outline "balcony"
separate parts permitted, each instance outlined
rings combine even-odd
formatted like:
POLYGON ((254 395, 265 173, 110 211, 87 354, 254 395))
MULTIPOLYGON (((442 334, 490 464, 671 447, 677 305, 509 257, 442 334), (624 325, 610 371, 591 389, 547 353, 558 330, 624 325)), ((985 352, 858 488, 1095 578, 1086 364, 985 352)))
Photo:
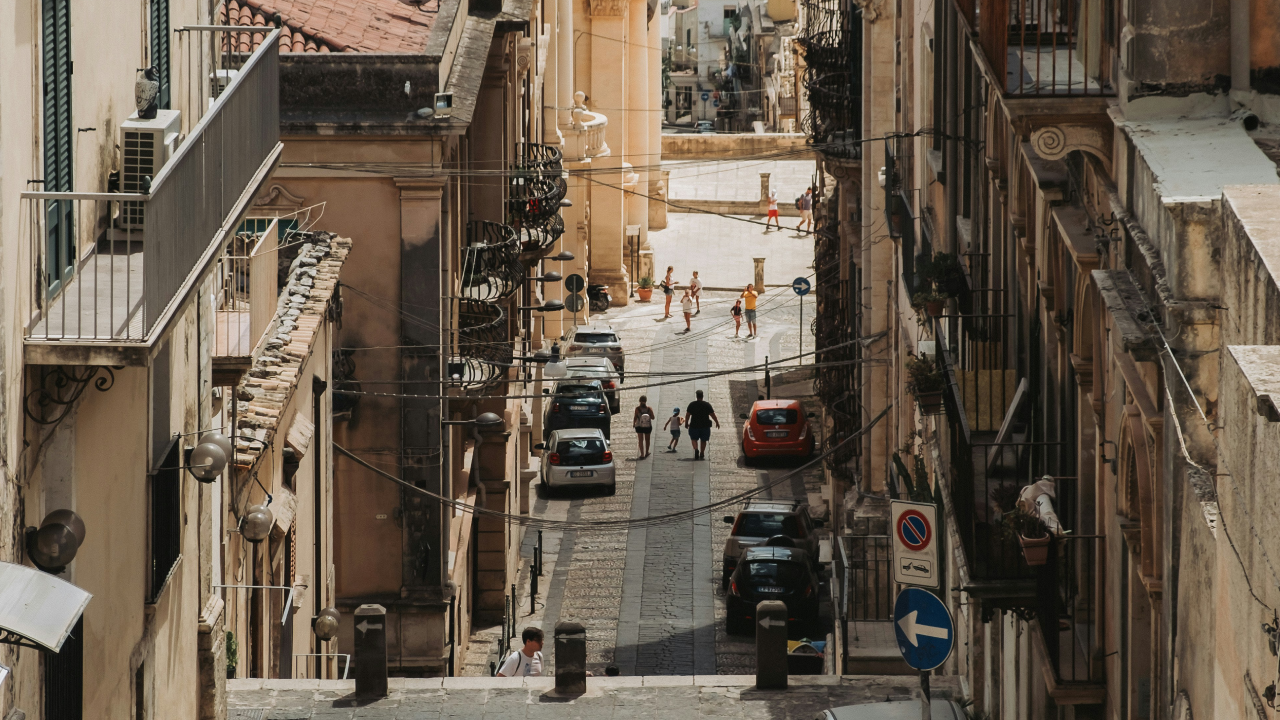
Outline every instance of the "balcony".
POLYGON ((30 362, 127 365, 145 362, 147 347, 163 333, 202 272, 222 253, 226 240, 279 157, 278 54, 275 32, 242 65, 156 175, 146 192, 128 193, 22 192, 30 235, 30 315, 24 333, 30 362))
POLYGON ((514 225, 517 229, 546 227, 559 212, 561 202, 567 194, 568 187, 562 165, 562 156, 559 149, 544 144, 524 143, 519 146, 517 160, 514 166, 508 203, 508 209, 514 225))
POLYGON ((1106 689, 1101 625, 1098 611, 1103 600, 1099 571, 1105 537, 1093 535, 1067 535, 1053 540, 1047 565, 1040 567, 1039 606, 1036 611, 1040 632, 1036 645, 1054 671, 1054 683, 1049 692, 1060 702, 1069 697, 1074 702, 1104 702, 1106 689))
POLYGON ((488 221, 470 221, 467 227, 468 244, 462 250, 461 296, 465 298, 486 302, 494 302, 511 296, 524 283, 525 267, 520 260, 521 240, 516 231, 507 225, 488 221))
POLYGON ((795 41, 803 51, 806 65, 802 78, 808 97, 809 109, 802 119, 801 126, 810 143, 818 146, 828 156, 852 159, 860 157, 861 145, 855 140, 860 136, 861 118, 861 13, 840 0, 806 0, 804 7, 806 19, 804 34, 795 41))
POLYGON ((549 254, 555 243, 564 233, 564 223, 561 215, 556 215, 542 228, 523 228, 517 232, 520 242, 520 259, 528 267, 533 267, 544 257, 549 254))
POLYGON ((507 317, 501 306, 463 297, 458 302, 457 356, 451 359, 448 370, 451 379, 467 390, 481 390, 499 382, 506 374, 513 361, 513 349, 508 337, 507 317))
POLYGON ((1108 19, 1089 16, 1102 11, 1099 5, 1068 0, 982 0, 977 14, 979 41, 994 73, 1005 77, 1005 93, 1012 96, 1114 95, 1105 61, 1107 55, 1097 30, 1087 30, 1108 19))
POLYGON ((572 129, 565 133, 565 150, 568 160, 583 161, 596 157, 609 155, 610 151, 605 140, 605 136, 608 120, 604 114, 588 110, 580 97, 571 112, 573 119, 572 129))
POLYGON ((278 273, 279 223, 272 217, 261 232, 240 232, 228 240, 216 262, 215 277, 215 330, 212 356, 214 384, 220 386, 235 385, 252 364, 252 351, 274 317, 279 294, 278 273))

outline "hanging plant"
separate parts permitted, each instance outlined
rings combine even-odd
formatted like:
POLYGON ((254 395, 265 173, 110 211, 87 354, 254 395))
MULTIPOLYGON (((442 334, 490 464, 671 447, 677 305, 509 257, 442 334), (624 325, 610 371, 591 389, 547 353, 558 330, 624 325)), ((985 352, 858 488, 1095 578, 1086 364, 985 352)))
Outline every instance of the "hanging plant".
POLYGON ((941 411, 943 404, 943 394, 946 388, 946 376, 939 364, 927 356, 908 358, 905 365, 908 389, 916 398, 924 414, 935 414, 941 411))
POLYGON ((938 292, 948 297, 956 297, 965 291, 967 283, 963 268, 958 256, 952 253, 936 252, 931 258, 920 258, 917 267, 917 277, 938 292))
POLYGON ((918 314, 926 311, 930 317, 938 317, 942 315, 945 310, 945 303, 949 296, 943 294, 931 289, 915 293, 911 299, 911 304, 918 314))

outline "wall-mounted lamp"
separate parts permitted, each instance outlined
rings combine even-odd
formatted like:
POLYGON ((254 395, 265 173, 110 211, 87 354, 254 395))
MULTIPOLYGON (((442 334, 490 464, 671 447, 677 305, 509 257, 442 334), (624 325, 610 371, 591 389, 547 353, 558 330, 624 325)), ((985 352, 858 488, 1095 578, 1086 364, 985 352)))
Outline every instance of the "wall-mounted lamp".
POLYGON ((535 306, 519 306, 518 309, 523 310, 530 310, 538 312, 553 312, 565 310, 564 302, 552 299, 545 302, 541 305, 535 306))
POLYGON ((328 607, 321 610, 317 616, 312 619, 312 628, 314 633, 318 639, 324 642, 330 641, 336 637, 339 629, 340 613, 335 607, 328 607))
POLYGON ((1110 440, 1103 440, 1099 444, 1101 460, 1105 463, 1109 464, 1113 475, 1117 475, 1118 448, 1115 442, 1110 440), (1113 450, 1116 454, 1111 458, 1107 458, 1105 446, 1109 444, 1112 446, 1113 450))
POLYGON ((241 519, 240 532, 245 539, 254 544, 260 543, 268 537, 274 522, 273 512, 268 507, 270 500, 268 503, 250 506, 245 516, 241 519))
POLYGON ((571 252, 567 250, 563 250, 556 255, 543 258, 546 261, 567 262, 575 259, 575 255, 571 252))
POLYGON ((43 571, 53 574, 61 573, 67 564, 73 561, 86 536, 86 528, 81 518, 73 511, 66 509, 60 509, 51 512, 45 517, 39 528, 31 527, 26 528, 26 547, 28 555, 34 564, 43 571))
POLYGON ((540 276, 530 276, 526 278, 526 280, 535 281, 546 283, 562 282, 562 276, 559 272, 553 271, 548 271, 540 276))

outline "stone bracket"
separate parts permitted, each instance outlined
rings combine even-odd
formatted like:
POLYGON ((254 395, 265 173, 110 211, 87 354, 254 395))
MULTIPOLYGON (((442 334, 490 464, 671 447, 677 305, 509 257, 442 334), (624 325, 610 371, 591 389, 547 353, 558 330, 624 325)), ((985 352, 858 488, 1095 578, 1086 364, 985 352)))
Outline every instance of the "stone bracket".
POLYGON ((1101 125, 1089 124, 1062 124, 1043 127, 1033 131, 1030 137, 1031 146, 1040 157, 1046 160, 1062 160, 1069 152, 1077 150, 1094 155, 1102 162, 1108 174, 1112 174, 1112 138, 1110 128, 1101 125))

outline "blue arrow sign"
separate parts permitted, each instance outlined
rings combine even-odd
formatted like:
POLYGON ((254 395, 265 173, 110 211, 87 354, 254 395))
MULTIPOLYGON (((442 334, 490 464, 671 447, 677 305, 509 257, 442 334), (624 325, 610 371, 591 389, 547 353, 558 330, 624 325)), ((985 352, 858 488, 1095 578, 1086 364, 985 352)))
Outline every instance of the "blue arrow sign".
POLYGON ((810 281, 803 277, 798 277, 793 281, 792 288, 796 295, 803 296, 808 294, 811 288, 811 284, 810 281))
POLYGON ((705 102, 706 101, 710 99, 710 94, 704 91, 701 95, 701 100, 705 102))
POLYGON ((894 628, 898 646, 907 664, 918 670, 930 670, 939 666, 949 657, 954 645, 954 624, 948 610, 939 598, 931 592, 917 588, 906 588, 898 594, 894 608, 894 628))

